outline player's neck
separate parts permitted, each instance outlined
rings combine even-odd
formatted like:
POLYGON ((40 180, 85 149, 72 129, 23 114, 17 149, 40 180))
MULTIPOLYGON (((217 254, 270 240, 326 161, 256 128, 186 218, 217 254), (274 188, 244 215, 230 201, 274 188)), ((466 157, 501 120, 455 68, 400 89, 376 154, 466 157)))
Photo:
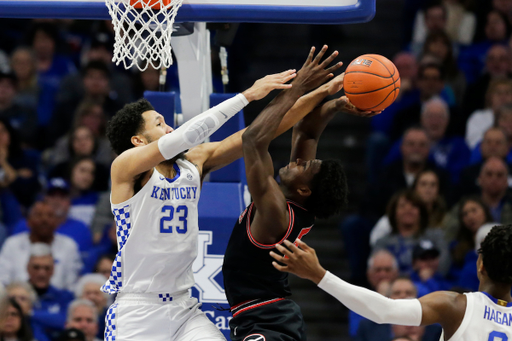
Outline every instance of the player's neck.
POLYGON ((170 160, 165 160, 155 167, 159 173, 163 175, 168 178, 172 179, 176 175, 176 171, 173 166, 175 162, 175 158, 170 160))
POLYGON ((480 281, 479 291, 487 293, 493 297, 507 302, 512 302, 511 291, 511 285, 494 283, 489 279, 480 281))
POLYGON ((298 195, 295 191, 289 191, 288 188, 282 185, 280 185, 281 190, 283 193, 286 199, 289 200, 293 201, 298 204, 302 206, 304 206, 306 200, 307 199, 302 196, 298 195))

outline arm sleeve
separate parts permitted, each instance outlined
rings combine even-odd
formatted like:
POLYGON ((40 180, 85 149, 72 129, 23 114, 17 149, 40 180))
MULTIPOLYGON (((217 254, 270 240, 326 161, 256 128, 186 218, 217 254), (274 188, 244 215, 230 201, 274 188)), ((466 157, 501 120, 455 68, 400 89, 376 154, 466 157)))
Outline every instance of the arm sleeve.
POLYGON ((409 326, 420 326, 422 317, 422 308, 418 299, 404 299, 396 300, 390 299, 368 289, 352 285, 342 280, 329 272, 327 272, 318 285, 322 289, 337 299, 348 308, 356 313, 377 323, 395 324, 409 326))
POLYGON ((198 145, 220 128, 223 124, 241 110, 249 103, 243 94, 239 94, 236 96, 227 100, 199 115, 189 120, 173 132, 162 137, 158 141, 159 150, 165 159, 170 159, 187 149, 191 148, 198 145))

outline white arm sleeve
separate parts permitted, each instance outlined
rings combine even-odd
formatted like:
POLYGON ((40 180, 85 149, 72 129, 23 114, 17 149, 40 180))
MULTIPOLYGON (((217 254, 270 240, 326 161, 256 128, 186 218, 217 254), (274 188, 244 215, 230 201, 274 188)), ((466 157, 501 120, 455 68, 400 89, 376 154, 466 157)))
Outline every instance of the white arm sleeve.
POLYGON ((184 151, 198 145, 220 128, 223 124, 241 110, 249 103, 243 94, 238 95, 225 101, 188 121, 171 133, 165 135, 158 140, 158 146, 162 156, 166 159, 170 159, 184 151))
POLYGON ((383 323, 410 326, 420 326, 422 317, 422 308, 418 299, 405 299, 393 300, 365 288, 352 285, 344 281, 327 271, 325 275, 318 285, 322 289, 337 299, 348 308, 358 314, 379 324, 383 323))

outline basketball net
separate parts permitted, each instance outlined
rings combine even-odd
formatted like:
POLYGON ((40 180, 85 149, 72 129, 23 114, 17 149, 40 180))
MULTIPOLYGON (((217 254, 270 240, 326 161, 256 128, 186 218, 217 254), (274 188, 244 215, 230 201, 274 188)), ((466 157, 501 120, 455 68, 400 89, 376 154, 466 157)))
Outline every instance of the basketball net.
POLYGON ((140 71, 145 71, 150 64, 154 69, 167 68, 173 63, 171 49, 171 35, 173 31, 173 26, 178 9, 181 7, 183 0, 105 0, 113 25, 115 33, 113 60, 118 66, 121 62, 127 70, 135 64, 140 71))

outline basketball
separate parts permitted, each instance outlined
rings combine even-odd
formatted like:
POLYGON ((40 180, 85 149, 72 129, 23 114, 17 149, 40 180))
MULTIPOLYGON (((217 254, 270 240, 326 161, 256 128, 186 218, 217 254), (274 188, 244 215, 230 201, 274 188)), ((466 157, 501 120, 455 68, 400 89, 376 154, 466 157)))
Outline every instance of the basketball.
POLYGON ((400 87, 400 78, 398 70, 390 60, 383 56, 375 54, 366 54, 360 56, 351 62, 345 71, 344 84, 344 88, 345 94, 354 105, 359 109, 365 111, 380 111, 386 108, 393 103, 399 93, 400 87))

